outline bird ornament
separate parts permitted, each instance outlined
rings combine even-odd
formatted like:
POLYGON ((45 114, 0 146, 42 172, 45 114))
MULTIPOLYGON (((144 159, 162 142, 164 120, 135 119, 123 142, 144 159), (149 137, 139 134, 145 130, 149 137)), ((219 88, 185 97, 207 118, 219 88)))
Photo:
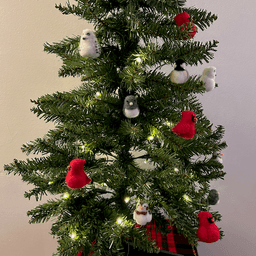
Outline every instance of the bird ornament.
POLYGON ((200 242, 211 243, 218 241, 220 239, 220 235, 218 227, 215 225, 214 220, 212 216, 209 212, 205 211, 198 213, 199 223, 199 227, 197 231, 197 237, 198 237, 200 242))
POLYGON ((91 182, 91 179, 87 177, 87 176, 83 169, 84 165, 86 162, 85 160, 81 159, 73 159, 68 167, 69 171, 66 176, 66 182, 68 187, 74 189, 78 189, 83 187, 91 182))
POLYGON ((137 97, 133 95, 129 95, 125 97, 123 108, 123 114, 128 118, 134 118, 138 116, 140 112, 137 102, 137 97))
POLYGON ((174 69, 170 74, 170 79, 172 83, 174 83, 179 84, 184 83, 188 80, 189 76, 189 74, 187 70, 185 69, 183 64, 186 63, 183 60, 179 59, 174 63, 176 63, 176 67, 174 69))
POLYGON ((187 38, 183 36, 183 39, 189 39, 194 37, 197 31, 197 29, 194 23, 192 23, 192 19, 190 19, 190 15, 188 13, 185 12, 181 13, 180 13, 174 17, 175 22, 178 27, 182 27, 180 29, 180 31, 183 31, 183 25, 185 25, 187 31, 188 27, 188 23, 191 23, 192 27, 188 34, 189 38, 187 38))
POLYGON ((136 222, 137 224, 141 225, 145 225, 149 222, 151 222, 152 218, 152 214, 149 213, 149 208, 148 204, 142 201, 141 201, 137 203, 136 208, 133 213, 133 218, 136 222))
POLYGON ((83 30, 80 40, 80 43, 78 48, 79 54, 83 57, 87 57, 96 58, 100 56, 101 52, 97 39, 93 31, 89 29, 84 29, 86 30, 83 30))
POLYGON ((203 73, 201 77, 200 78, 200 82, 201 80, 204 84, 205 88, 207 92, 212 91, 215 87, 216 68, 217 67, 210 66, 212 67, 208 67, 203 70, 203 73))
POLYGON ((207 200, 210 206, 211 205, 215 205, 219 203, 220 201, 219 196, 219 192, 215 189, 211 189, 207 198, 207 200))
POLYGON ((214 152, 213 157, 212 155, 212 159, 213 159, 222 164, 223 162, 223 158, 222 160, 223 153, 219 152, 214 152))
POLYGON ((172 131, 178 135, 180 137, 184 139, 192 139, 195 133, 195 123, 197 120, 195 113, 192 111, 183 111, 182 113, 182 117, 179 123, 173 128, 172 127, 172 131))

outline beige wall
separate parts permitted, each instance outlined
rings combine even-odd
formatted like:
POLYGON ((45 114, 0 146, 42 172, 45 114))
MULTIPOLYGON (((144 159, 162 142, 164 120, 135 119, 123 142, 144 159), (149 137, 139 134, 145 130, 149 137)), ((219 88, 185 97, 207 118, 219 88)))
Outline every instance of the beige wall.
MULTIPOLYGON (((229 0, 225 1, 219 0, 212 1, 192 0, 187 3, 210 11, 218 14, 219 19, 211 28, 204 32, 200 32, 195 39, 204 41, 214 39, 221 41, 214 60, 208 63, 217 67, 217 81, 219 88, 204 95, 201 99, 205 109, 205 113, 215 125, 222 124, 227 128, 225 138, 230 146, 224 153, 225 170, 227 174, 224 181, 213 182, 212 187, 217 189, 221 195, 221 202, 212 209, 219 211, 223 216, 223 221, 217 224, 224 230, 226 235, 223 240, 212 244, 206 244, 200 243, 199 250, 200 256, 227 256, 254 255, 256 238, 254 214, 256 209, 255 198, 256 172, 255 167, 256 143, 256 109, 255 61, 256 57, 254 25, 255 17, 255 2, 251 0, 246 2, 229 0)), ((1 35, 0 50, 0 114, 1 122, 0 145, 0 167, 16 158, 21 160, 27 157, 21 153, 20 148, 23 143, 44 135, 52 125, 38 119, 30 112, 31 104, 29 99, 35 99, 43 94, 72 89, 79 84, 79 80, 73 78, 59 79, 57 74, 61 61, 53 55, 48 55, 42 51, 44 42, 56 42, 67 36, 80 34, 83 28, 88 27, 87 23, 73 16, 64 16, 54 8, 55 0, 30 0, 22 1, 12 0, 6 1, 2 0, 0 4, 1 35)), ((23 197, 24 191, 30 188, 22 182, 20 177, 8 176, 0 168, 0 256, 14 255, 21 256, 50 256, 55 251, 56 243, 48 233, 50 229, 50 223, 45 224, 29 225, 26 212, 38 204, 33 199, 29 200, 23 197)), ((188 68, 191 74, 200 74, 206 65, 188 68)), ((165 71, 170 73, 170 67, 165 67, 165 71)))

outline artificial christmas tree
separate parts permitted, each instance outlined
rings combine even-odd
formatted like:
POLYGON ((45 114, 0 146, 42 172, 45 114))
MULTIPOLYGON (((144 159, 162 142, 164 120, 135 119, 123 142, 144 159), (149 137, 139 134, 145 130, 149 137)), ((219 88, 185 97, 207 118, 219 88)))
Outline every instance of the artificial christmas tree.
MULTIPOLYGON (((199 75, 192 75, 183 83, 171 82, 170 75, 159 71, 161 67, 174 64, 179 58, 188 65, 196 66, 212 59, 218 43, 216 40, 204 43, 196 41, 196 32, 207 28, 217 19, 216 15, 201 9, 185 7, 185 0, 162 1, 156 0, 117 0, 113 1, 99 0, 76 0, 77 5, 55 5, 64 14, 74 14, 94 24, 94 32, 84 29, 82 36, 65 39, 59 43, 45 44, 45 51, 61 57, 63 65, 59 72, 59 76, 80 76, 82 83, 80 87, 67 92, 57 92, 31 101, 35 104, 31 111, 47 122, 55 122, 56 126, 43 137, 22 145, 22 150, 27 154, 42 154, 42 156, 20 161, 15 159, 13 163, 4 166, 7 172, 21 175, 24 182, 34 184, 34 188, 24 194, 28 198, 34 196, 38 200, 46 194, 56 195, 56 199, 52 199, 27 213, 31 218, 30 223, 37 223, 56 218, 51 230, 53 236, 57 238, 59 245, 56 255, 83 255, 107 256, 124 255, 127 245, 132 250, 139 249, 146 253, 156 253, 178 255, 177 244, 182 249, 181 255, 197 255, 196 248, 198 242, 197 231, 199 227, 198 213, 211 211, 207 198, 210 188, 210 181, 224 178, 223 164, 211 157, 216 152, 220 152, 227 146, 223 140, 224 128, 220 125, 214 128, 205 115, 196 95, 206 93, 206 88, 199 75), (179 122, 183 110, 193 114, 192 134, 183 136, 174 128, 179 122), (133 214, 139 201, 143 201, 149 209, 147 223, 139 227, 133 214), (183 24, 177 24, 177 16, 186 13, 190 19, 183 24), (83 163, 79 168, 66 169, 74 160, 83 163), (136 100, 131 104, 125 105, 125 99, 131 95, 136 100), (140 159, 151 164, 151 168, 140 164, 140 159), (130 115, 130 108, 135 105, 137 113, 130 115), (81 182, 76 179, 79 175, 84 178, 81 182)), ((221 221, 221 215, 217 212, 209 212, 216 222, 221 221)), ((220 238, 224 237, 221 230, 220 238)))

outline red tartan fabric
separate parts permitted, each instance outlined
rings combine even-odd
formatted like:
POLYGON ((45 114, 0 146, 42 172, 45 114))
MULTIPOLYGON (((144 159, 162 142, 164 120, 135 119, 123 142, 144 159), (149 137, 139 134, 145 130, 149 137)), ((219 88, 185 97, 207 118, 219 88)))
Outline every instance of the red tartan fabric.
MULTIPOLYGON (((198 254, 197 249, 193 249, 192 247, 193 246, 188 243, 188 239, 183 236, 182 234, 178 234, 177 229, 171 225, 169 224, 167 229, 171 229, 171 232, 167 234, 167 236, 161 234, 160 230, 158 228, 158 232, 155 231, 157 231, 155 222, 153 223, 151 222, 146 225, 147 233, 149 237, 156 242, 156 246, 161 250, 164 251, 168 251, 172 253, 183 254, 181 255, 188 256, 198 256, 198 254)), ((140 225, 136 224, 135 225, 136 227, 140 227, 140 225)), ((159 228, 161 227, 160 225, 159 228)))
MULTIPOLYGON (((147 233, 150 240, 150 238, 156 242, 156 246, 161 250, 179 254, 186 256, 198 256, 197 248, 193 249, 192 246, 188 243, 188 239, 183 236, 182 234, 178 234, 177 229, 172 225, 172 221, 168 226, 168 229, 171 229, 171 232, 166 235, 162 235, 160 231, 160 229, 157 229, 155 222, 151 222, 146 225, 147 233)), ((136 229, 137 228, 141 227, 141 225, 135 224, 136 229)), ((77 256, 81 256, 82 252, 82 249, 77 255, 77 256)), ((88 254, 93 256, 93 252, 92 252, 88 254)), ((95 240, 92 244, 96 244, 95 240)), ((161 226, 158 227, 160 228, 161 226)))

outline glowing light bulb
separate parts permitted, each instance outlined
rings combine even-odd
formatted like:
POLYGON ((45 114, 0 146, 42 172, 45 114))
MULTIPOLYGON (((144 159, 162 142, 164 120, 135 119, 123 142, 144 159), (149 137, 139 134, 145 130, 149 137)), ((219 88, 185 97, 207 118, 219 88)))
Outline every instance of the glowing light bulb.
POLYGON ((75 231, 74 231, 70 233, 70 237, 73 241, 74 240, 78 239, 78 237, 75 231))
POLYGON ((154 138, 154 136, 150 136, 149 135, 148 140, 152 141, 154 138))
POLYGON ((174 168, 174 171, 177 172, 180 170, 178 168, 174 168))
POLYGON ((65 195, 62 196, 63 199, 68 199, 70 196, 71 195, 67 192, 63 194, 65 195))
POLYGON ((53 184, 53 181, 49 181, 51 182, 48 182, 48 186, 49 185, 53 184))
POLYGON ((187 195, 184 195, 183 197, 185 201, 190 202, 193 200, 187 195))
POLYGON ((101 93, 99 92, 97 92, 96 95, 96 97, 101 97, 101 93))
POLYGON ((139 57, 138 56, 135 60, 136 62, 140 64, 142 61, 143 60, 139 57))
POLYGON ((130 201, 130 197, 125 197, 124 201, 126 202, 124 203, 128 203, 130 201))

